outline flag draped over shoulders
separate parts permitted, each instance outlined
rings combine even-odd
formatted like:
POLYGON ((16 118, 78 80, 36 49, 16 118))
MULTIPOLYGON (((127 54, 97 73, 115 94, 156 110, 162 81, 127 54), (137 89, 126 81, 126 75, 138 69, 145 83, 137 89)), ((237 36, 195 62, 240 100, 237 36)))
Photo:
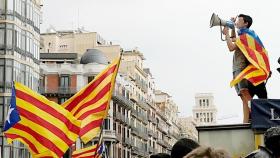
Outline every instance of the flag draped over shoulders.
POLYGON ((107 117, 108 113, 109 106, 114 86, 115 80, 117 74, 120 61, 120 57, 111 63, 108 67, 97 75, 93 81, 92 81, 72 97, 62 104, 62 106, 73 114, 77 119, 82 121, 81 126, 80 136, 82 141, 86 143, 98 135, 100 131, 100 128, 102 125, 103 120, 107 117))
POLYGON ((78 138, 80 129, 80 122, 68 111, 58 104, 57 104, 38 94, 27 87, 19 83, 15 82, 12 90, 12 94, 10 106, 7 117, 4 127, 4 134, 7 138, 8 143, 10 143, 14 140, 18 140, 26 145, 34 158, 60 158, 76 140, 78 138))
POLYGON ((243 79, 247 79, 249 81, 255 86, 256 86, 266 81, 270 74, 270 66, 268 56, 268 54, 262 42, 258 36, 256 35, 254 31, 247 29, 241 29, 239 33, 239 38, 237 38, 235 42, 237 46, 241 51, 249 62, 249 65, 239 74, 231 81, 230 86, 232 87, 243 79))

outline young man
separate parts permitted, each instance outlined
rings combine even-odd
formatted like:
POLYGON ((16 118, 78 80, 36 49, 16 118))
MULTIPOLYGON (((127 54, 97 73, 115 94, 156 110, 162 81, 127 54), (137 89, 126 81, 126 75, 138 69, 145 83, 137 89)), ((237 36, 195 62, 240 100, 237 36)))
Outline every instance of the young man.
MULTIPOLYGON (((241 50, 237 44, 236 45, 236 40, 241 36, 245 34, 248 34, 259 43, 259 45, 263 47, 262 43, 258 37, 254 32, 255 31, 249 30, 249 29, 252 24, 253 21, 251 17, 247 15, 241 14, 239 14, 237 19, 233 18, 230 20, 235 21, 235 26, 238 30, 238 37, 236 37, 236 34, 234 28, 232 31, 230 36, 228 27, 224 27, 223 32, 224 36, 225 34, 227 44, 229 51, 234 52, 233 57, 233 64, 232 68, 233 74, 233 78, 235 79, 240 76, 241 73, 244 73, 244 70, 251 64, 248 60, 246 56, 244 54, 244 50, 241 50)), ((264 81, 262 82, 256 86, 254 86, 251 82, 244 78, 241 78, 239 82, 238 80, 234 86, 239 97, 240 96, 243 103, 243 123, 248 123, 249 121, 250 109, 248 105, 248 103, 252 98, 255 94, 260 98, 267 98, 267 94, 264 81)))

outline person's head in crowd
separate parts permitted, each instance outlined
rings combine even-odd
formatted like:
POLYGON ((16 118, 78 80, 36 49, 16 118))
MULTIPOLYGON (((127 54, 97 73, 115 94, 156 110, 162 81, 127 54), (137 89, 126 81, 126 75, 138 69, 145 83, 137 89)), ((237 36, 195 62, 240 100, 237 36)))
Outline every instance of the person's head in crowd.
POLYGON ((264 134, 264 143, 266 147, 267 148, 273 152, 273 156, 274 155, 278 157, 280 156, 280 127, 271 127, 271 128, 267 130, 264 134))
POLYGON ((210 147, 202 146, 200 147, 199 147, 195 149, 184 157, 185 158, 230 158, 230 155, 225 150, 221 149, 216 149, 216 150, 210 147))
POLYGON ((199 144, 195 141, 191 139, 187 138, 183 138, 179 140, 173 145, 171 152, 171 158, 182 158, 190 152, 196 148, 199 147, 199 144))
POLYGON ((165 153, 157 153, 159 154, 154 154, 149 157, 151 158, 170 158, 170 155, 165 153))

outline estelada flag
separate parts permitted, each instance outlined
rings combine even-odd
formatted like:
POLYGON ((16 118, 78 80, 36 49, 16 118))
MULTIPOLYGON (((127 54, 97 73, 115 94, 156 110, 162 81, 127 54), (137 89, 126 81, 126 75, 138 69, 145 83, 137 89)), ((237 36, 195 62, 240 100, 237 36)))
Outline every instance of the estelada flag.
POLYGON ((49 157, 56 158, 60 158, 76 140, 78 138, 80 129, 80 122, 68 111, 58 104, 54 102, 50 101, 45 97, 38 94, 27 87, 15 81, 12 91, 11 101, 6 121, 4 127, 4 134, 7 138, 8 143, 10 143, 14 140, 18 140, 26 145, 31 153, 33 158, 43 158, 49 157))
POLYGON ((259 38, 255 33, 254 31, 247 29, 241 29, 239 33, 239 38, 236 39, 236 44, 237 46, 241 51, 249 62, 249 65, 239 74, 231 81, 230 86, 232 87, 243 79, 247 79, 249 81, 255 86, 259 85, 267 80, 270 74, 270 66, 268 56, 268 54, 262 42, 259 38))

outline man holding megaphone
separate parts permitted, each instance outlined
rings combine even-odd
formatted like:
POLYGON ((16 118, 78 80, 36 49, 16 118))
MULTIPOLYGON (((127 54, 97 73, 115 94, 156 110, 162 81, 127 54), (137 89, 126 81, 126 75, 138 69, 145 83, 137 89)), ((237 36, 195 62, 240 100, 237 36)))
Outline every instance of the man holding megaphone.
POLYGON ((247 15, 241 14, 235 18, 231 18, 231 21, 227 21, 223 24, 224 28, 222 32, 225 36, 225 38, 229 51, 234 52, 233 57, 233 64, 232 68, 233 74, 233 79, 230 85, 235 87, 237 93, 240 97, 243 103, 243 123, 249 123, 250 109, 248 103, 255 94, 260 98, 267 98, 267 93, 265 83, 270 75, 270 68, 267 53, 261 41, 254 31, 249 29, 253 21, 251 17, 247 15), (238 35, 236 37, 235 28, 236 26, 237 30, 238 35), (233 30, 232 31, 230 36, 229 29, 233 30), (234 24, 235 27, 231 25, 234 24))

